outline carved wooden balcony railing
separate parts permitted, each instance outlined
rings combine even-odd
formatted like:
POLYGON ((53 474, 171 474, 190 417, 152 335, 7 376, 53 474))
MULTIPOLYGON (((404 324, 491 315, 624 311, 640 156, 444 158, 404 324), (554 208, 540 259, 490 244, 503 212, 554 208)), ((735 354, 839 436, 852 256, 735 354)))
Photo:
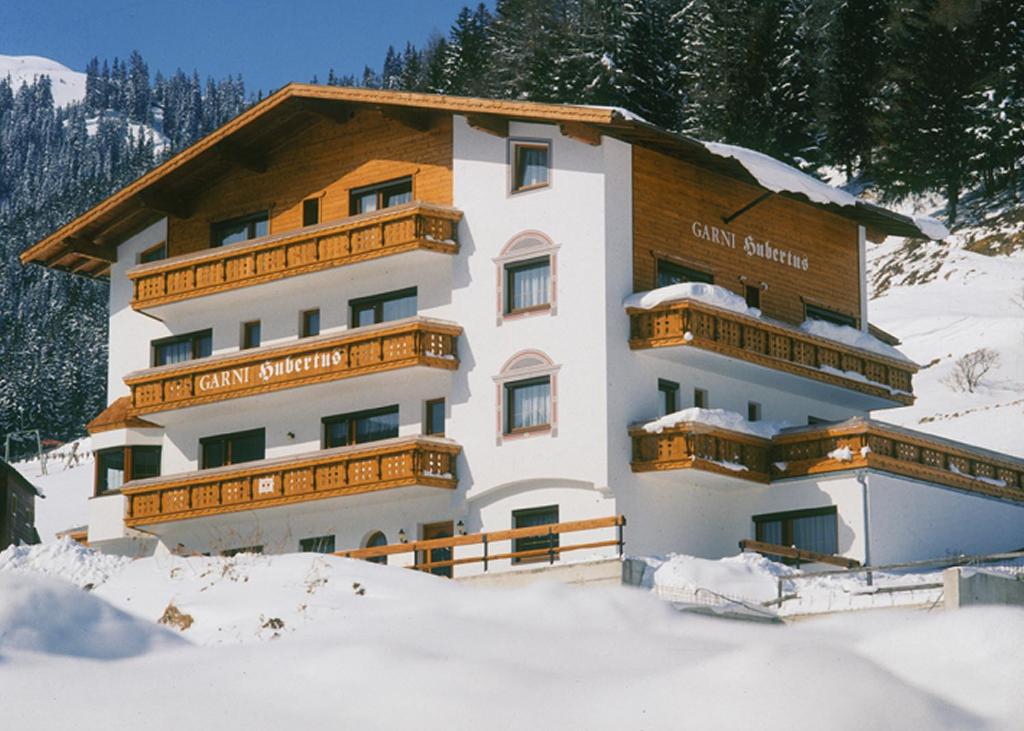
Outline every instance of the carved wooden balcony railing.
POLYGON ((696 423, 682 423, 657 433, 648 433, 642 427, 632 428, 630 432, 632 443, 632 471, 639 472, 684 469, 693 468, 766 484, 770 480, 769 461, 770 442, 766 439, 696 423))
POLYGON ((1024 461, 978 448, 953 443, 925 434, 867 420, 858 419, 828 427, 777 435, 772 442, 773 479, 811 475, 860 468, 868 468, 1001 498, 1024 502, 1024 461))
POLYGON ((246 350, 227 356, 199 359, 137 372, 127 376, 124 381, 131 388, 132 414, 136 415, 188 407, 213 402, 413 366, 424 366, 452 370, 458 367, 457 340, 462 328, 451 323, 423 318, 417 318, 350 330, 338 335, 307 338, 286 345, 246 350))
POLYGON ((913 403, 912 376, 918 369, 914 365, 813 335, 779 324, 771 323, 695 301, 686 300, 661 305, 651 310, 629 309, 631 325, 630 344, 631 349, 643 349, 681 346, 695 347, 871 395, 886 400, 908 405, 913 403))
POLYGON ((134 268, 127 273, 133 284, 132 308, 143 309, 192 298, 414 250, 428 250, 451 254, 458 253, 457 230, 461 212, 451 208, 421 203, 410 203, 390 209, 355 216, 338 221, 186 255, 134 268))
POLYGON ((121 491, 126 497, 126 526, 138 526, 275 506, 415 485, 451 489, 457 486, 456 459, 461 447, 447 440, 428 437, 412 437, 326 450, 296 457, 268 460, 126 483, 121 491))
POLYGON ((866 468, 1000 498, 1024 502, 1024 461, 869 420, 855 419, 840 424, 783 432, 768 440, 701 424, 684 423, 657 433, 648 433, 637 427, 631 428, 633 472, 643 472, 694 468, 763 483, 771 481, 866 468))

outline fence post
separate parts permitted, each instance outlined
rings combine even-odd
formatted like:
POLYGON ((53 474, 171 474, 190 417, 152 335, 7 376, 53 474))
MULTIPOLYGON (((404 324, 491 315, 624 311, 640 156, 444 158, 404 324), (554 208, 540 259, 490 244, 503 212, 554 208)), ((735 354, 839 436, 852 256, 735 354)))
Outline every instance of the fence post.
POLYGON ((618 556, 621 558, 624 554, 624 533, 625 519, 620 517, 617 521, 617 540, 618 556))
POLYGON ((549 561, 549 565, 553 565, 555 555, 554 552, 554 539, 555 535, 553 532, 551 527, 549 525, 548 534, 548 545, 549 561))
POLYGON ((488 566, 489 562, 488 558, 489 554, 488 535, 487 532, 482 534, 483 556, 483 568, 484 572, 488 572, 488 566))

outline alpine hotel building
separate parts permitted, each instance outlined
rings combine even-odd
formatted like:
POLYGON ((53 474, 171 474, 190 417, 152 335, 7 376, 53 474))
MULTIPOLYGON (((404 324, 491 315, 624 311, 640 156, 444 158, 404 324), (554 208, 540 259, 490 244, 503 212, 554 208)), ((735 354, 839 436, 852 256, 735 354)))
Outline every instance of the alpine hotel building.
POLYGON ((466 576, 489 565, 458 561, 482 550, 473 534, 541 526, 490 560, 491 571, 526 563, 615 556, 625 516, 629 554, 685 553, 720 558, 744 546, 873 564, 1024 547, 1024 461, 874 421, 868 412, 912 403, 915 366, 893 347, 898 341, 868 324, 865 247, 887 235, 922 237, 942 228, 862 202, 749 150, 702 143, 655 127, 622 110, 291 84, 25 251, 22 260, 110 281, 108 406, 89 426, 98 463, 87 538, 95 548, 134 555, 162 549, 208 553, 372 550, 356 554, 405 566, 422 559, 378 548, 426 539, 466 536, 437 572, 466 576))

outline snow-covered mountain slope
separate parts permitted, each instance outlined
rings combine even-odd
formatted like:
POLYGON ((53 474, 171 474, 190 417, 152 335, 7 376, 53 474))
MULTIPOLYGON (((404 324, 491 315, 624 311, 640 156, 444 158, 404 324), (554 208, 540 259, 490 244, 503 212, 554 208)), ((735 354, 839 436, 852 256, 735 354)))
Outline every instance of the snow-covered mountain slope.
POLYGON ((903 340, 902 351, 923 366, 913 381, 917 401, 913 406, 876 412, 876 418, 923 431, 1024 457, 1024 209, 1007 198, 985 201, 968 197, 962 209, 965 222, 944 242, 922 242, 891 238, 881 245, 869 249, 869 274, 873 295, 869 308, 871 321, 903 340), (949 382, 959 357, 986 347, 998 353, 998 361, 973 393, 954 388, 949 382))
POLYGON ((56 106, 64 106, 70 103, 80 101, 85 97, 86 75, 68 68, 62 64, 47 58, 36 56, 9 56, 0 54, 0 78, 11 77, 12 85, 15 90, 24 82, 31 83, 35 78, 45 75, 51 78, 54 102, 56 106))
MULTIPOLYGON (((29 570, 6 551, 0 562, 0 685, 4 690, 4 720, 12 728, 115 728, 143 719, 147 729, 266 729, 329 725, 340 728, 502 729, 527 728, 643 729, 747 727, 754 718, 761 729, 1011 729, 1024 713, 1024 701, 1017 689, 1024 638, 1024 611, 1007 608, 979 608, 943 613, 865 613, 785 626, 734 622, 677 612, 653 593, 625 587, 590 589, 538 584, 511 590, 484 589, 398 568, 311 554, 217 558, 156 557, 128 562, 87 595, 37 571, 47 562, 41 555, 29 570)), ((46 547, 27 549, 74 568, 77 580, 94 553, 65 543, 63 552, 46 547)))
POLYGON ((55 541, 57 532, 85 525, 88 521, 88 501, 91 496, 94 476, 94 461, 90 438, 84 438, 64 445, 45 455, 45 465, 38 460, 17 462, 13 465, 26 479, 43 493, 43 497, 35 500, 35 524, 41 540, 45 543, 55 541))

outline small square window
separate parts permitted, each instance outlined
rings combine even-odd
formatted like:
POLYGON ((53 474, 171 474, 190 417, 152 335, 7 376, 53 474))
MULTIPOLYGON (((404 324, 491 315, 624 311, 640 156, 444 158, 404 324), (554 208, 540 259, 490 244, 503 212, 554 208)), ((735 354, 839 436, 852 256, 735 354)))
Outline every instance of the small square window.
POLYGON ((748 402, 748 411, 747 420, 753 422, 760 421, 762 417, 762 408, 760 403, 754 402, 748 402))
POLYGON ((537 431, 549 428, 551 424, 552 405, 550 376, 542 377, 509 383, 505 385, 507 417, 505 426, 507 434, 537 431))
POLYGON ((748 285, 745 288, 745 297, 747 306, 753 308, 761 308, 761 287, 748 285))
POLYGON ((167 249, 166 242, 161 242, 161 243, 147 249, 140 253, 139 258, 139 263, 149 263, 162 260, 167 258, 167 249))
POLYGON ((300 552, 309 553, 333 553, 335 550, 335 535, 325 535, 301 539, 299 544, 300 548, 300 552))
POLYGON ((303 226, 310 226, 318 224, 320 220, 320 198, 311 198, 303 201, 302 213, 303 219, 303 226))
POLYGON ((512 192, 518 192, 543 187, 549 185, 549 147, 548 143, 523 142, 512 142, 512 192))
POLYGON ((320 334, 320 309, 313 309, 302 312, 301 317, 300 337, 311 337, 320 334))
POLYGON ((425 409, 425 434, 430 435, 443 436, 445 433, 445 399, 434 399, 426 402, 425 409))
POLYGON ((695 408, 709 408, 709 399, 707 390, 695 387, 693 399, 695 408))
POLYGON ((250 349, 259 347, 261 343, 261 324, 258 320, 244 323, 242 327, 242 338, 241 349, 250 349))
POLYGON ((506 314, 549 308, 551 300, 551 266, 550 257, 545 256, 540 258, 506 265, 506 314))
POLYGON ((658 379, 659 400, 660 416, 662 416, 673 413, 679 410, 679 384, 665 379, 658 379))

